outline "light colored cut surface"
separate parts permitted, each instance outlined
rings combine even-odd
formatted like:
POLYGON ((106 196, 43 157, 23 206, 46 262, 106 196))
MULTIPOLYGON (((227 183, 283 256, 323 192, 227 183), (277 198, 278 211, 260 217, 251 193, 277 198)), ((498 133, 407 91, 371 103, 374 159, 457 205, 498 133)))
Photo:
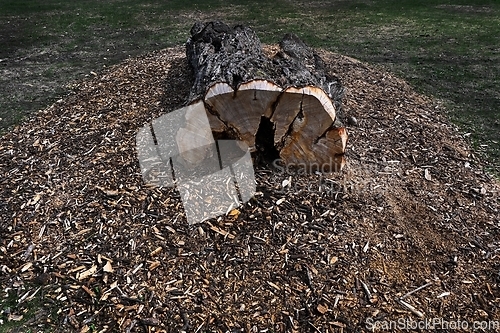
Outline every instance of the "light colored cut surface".
POLYGON ((208 91, 205 98, 205 102, 219 115, 220 120, 230 127, 235 130, 239 137, 237 139, 241 140, 247 143, 251 150, 254 150, 255 142, 255 136, 259 127, 262 115, 270 113, 272 105, 281 92, 280 88, 272 82, 263 80, 255 80, 248 83, 242 84, 236 92, 226 83, 215 83, 208 91))

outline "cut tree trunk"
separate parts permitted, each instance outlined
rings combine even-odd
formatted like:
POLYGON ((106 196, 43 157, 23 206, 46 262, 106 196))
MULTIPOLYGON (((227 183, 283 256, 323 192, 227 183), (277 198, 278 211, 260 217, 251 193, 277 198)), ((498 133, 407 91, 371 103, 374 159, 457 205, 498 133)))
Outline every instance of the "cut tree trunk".
POLYGON ((286 167, 294 166, 308 172, 321 171, 328 172, 341 170, 345 162, 344 155, 347 138, 347 133, 338 116, 344 89, 337 78, 327 72, 323 60, 294 34, 287 34, 279 44, 280 50, 272 57, 267 57, 264 53, 258 37, 250 28, 239 25, 232 28, 221 22, 210 22, 205 24, 197 23, 191 28, 191 36, 186 45, 187 58, 194 74, 194 83, 190 91, 189 102, 204 101, 211 128, 215 138, 237 139, 245 142, 250 148, 252 154, 270 156, 281 159, 286 167))

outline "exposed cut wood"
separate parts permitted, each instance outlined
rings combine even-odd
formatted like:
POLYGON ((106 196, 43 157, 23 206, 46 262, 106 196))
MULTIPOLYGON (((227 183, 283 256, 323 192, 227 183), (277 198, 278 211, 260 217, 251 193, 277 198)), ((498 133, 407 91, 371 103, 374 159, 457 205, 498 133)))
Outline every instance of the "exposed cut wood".
POLYGON ((271 119, 276 125, 274 140, 276 146, 280 152, 280 156, 286 163, 305 167, 308 172, 321 170, 326 172, 339 171, 345 163, 343 156, 347 140, 347 134, 345 128, 332 126, 335 119, 335 110, 330 100, 322 90, 316 87, 307 87, 301 88, 289 87, 281 96, 271 119))
POLYGON ((240 85, 238 90, 236 91, 226 83, 216 83, 210 87, 205 97, 205 101, 210 107, 212 111, 225 125, 224 131, 228 131, 228 127, 237 133, 238 139, 246 142, 252 151, 254 151, 255 143, 255 138, 261 121, 261 117, 272 113, 272 107, 280 94, 282 89, 270 81, 264 80, 254 80, 240 85))
POLYGON ((243 26, 230 27, 220 22, 211 22, 204 25, 197 23, 191 30, 192 35, 187 44, 186 49, 189 63, 195 74, 195 81, 191 89, 189 100, 194 101, 204 98, 207 108, 207 115, 215 137, 231 138, 243 141, 247 144, 254 155, 268 154, 270 149, 287 165, 292 165, 310 172, 319 170, 328 172, 341 170, 345 163, 343 157, 347 140, 347 132, 337 117, 336 106, 339 110, 343 89, 338 79, 329 74, 326 70, 322 59, 296 36, 288 33, 280 43, 280 50, 270 57, 264 55, 258 38, 252 30, 243 26))

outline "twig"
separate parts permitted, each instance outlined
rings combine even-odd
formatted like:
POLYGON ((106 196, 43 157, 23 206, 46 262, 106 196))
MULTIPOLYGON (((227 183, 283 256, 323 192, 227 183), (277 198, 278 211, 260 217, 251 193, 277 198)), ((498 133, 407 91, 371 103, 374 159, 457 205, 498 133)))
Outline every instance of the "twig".
POLYGON ((308 322, 308 323, 316 332, 321 333, 323 333, 309 321, 308 322))
POLYGON ((400 297, 400 298, 398 299, 403 300, 414 293, 419 291, 433 284, 433 282, 430 282, 417 288, 400 297))
POLYGON ((420 318, 423 318, 424 316, 424 314, 408 303, 400 299, 395 300, 401 305, 409 310, 414 314, 420 318))
POLYGON ((372 295, 366 283, 363 282, 365 281, 360 280, 359 281, 361 284, 363 288, 363 290, 364 290, 369 301, 372 299, 372 295))

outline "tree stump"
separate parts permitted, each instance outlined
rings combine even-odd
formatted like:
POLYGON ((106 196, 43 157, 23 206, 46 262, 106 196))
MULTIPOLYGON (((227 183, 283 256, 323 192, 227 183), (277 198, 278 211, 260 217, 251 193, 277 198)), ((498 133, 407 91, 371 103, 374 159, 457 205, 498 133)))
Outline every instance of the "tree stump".
POLYGON ((347 132, 337 116, 341 106, 341 99, 344 90, 338 78, 327 73, 323 60, 296 36, 288 33, 279 44, 280 49, 273 57, 268 57, 264 54, 260 41, 254 31, 247 27, 239 25, 232 28, 221 22, 210 22, 205 24, 197 23, 191 28, 191 36, 186 45, 187 58, 194 74, 194 83, 191 89, 188 102, 192 103, 203 100, 213 135, 217 139, 232 139, 244 141, 249 147, 253 155, 262 155, 281 160, 286 167, 296 167, 310 173, 316 171, 328 172, 341 170, 345 162, 344 153, 347 140, 347 132))

